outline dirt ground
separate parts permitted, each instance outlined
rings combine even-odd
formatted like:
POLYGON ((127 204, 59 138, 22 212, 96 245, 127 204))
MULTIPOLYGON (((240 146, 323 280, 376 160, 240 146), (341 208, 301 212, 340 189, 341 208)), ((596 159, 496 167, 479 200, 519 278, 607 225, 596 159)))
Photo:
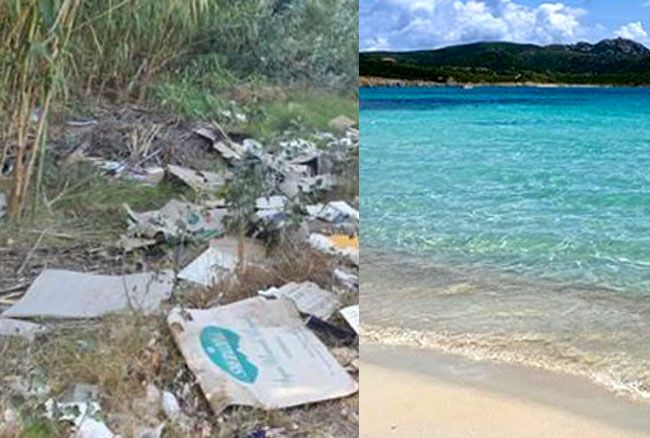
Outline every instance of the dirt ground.
MULTIPOLYGON (((93 320, 60 322, 44 321, 49 330, 31 342, 16 337, 0 337, 0 436, 17 437, 71 436, 70 423, 44 419, 44 405, 48 399, 60 400, 78 385, 92 385, 102 409, 101 418, 114 433, 137 437, 140 430, 166 422, 161 436, 274 437, 358 437, 358 396, 268 413, 248 408, 232 408, 217 416, 211 411, 192 372, 187 367, 170 334, 163 318, 126 314, 93 320), (173 392, 191 423, 182 426, 166 418, 161 409, 146 402, 147 387, 173 392)), ((206 248, 207 242, 167 242, 130 253, 115 243, 126 228, 124 202, 139 210, 158 208, 171 198, 194 199, 187 187, 168 181, 149 187, 101 167, 108 162, 118 162, 132 168, 173 164, 200 170, 218 171, 226 164, 194 130, 200 126, 156 110, 98 105, 81 117, 69 113, 59 113, 50 130, 51 143, 45 168, 42 201, 36 211, 20 224, 0 223, 0 312, 19 300, 39 273, 48 267, 106 274, 120 274, 171 269, 177 272, 206 248)), ((228 279, 209 289, 178 283, 171 301, 164 304, 163 314, 175 304, 202 307, 225 304, 256 295, 259 289, 295 281, 311 281, 328 290, 337 287, 333 274, 335 267, 347 265, 348 270, 358 269, 339 258, 311 249, 297 231, 290 231, 267 246, 271 262, 264 270, 248 270, 236 280, 228 279)), ((358 338, 340 339, 325 331, 315 332, 353 376, 359 376, 350 362, 358 356, 358 338)), ((341 289, 341 299, 346 305, 359 303, 356 291, 341 289)), ((338 315, 330 322, 336 327, 347 327, 338 315)), ((229 132, 230 139, 241 141, 241 133, 229 132)), ((357 208, 355 199, 344 199, 357 208)), ((5 176, 0 188, 8 184, 5 176)))

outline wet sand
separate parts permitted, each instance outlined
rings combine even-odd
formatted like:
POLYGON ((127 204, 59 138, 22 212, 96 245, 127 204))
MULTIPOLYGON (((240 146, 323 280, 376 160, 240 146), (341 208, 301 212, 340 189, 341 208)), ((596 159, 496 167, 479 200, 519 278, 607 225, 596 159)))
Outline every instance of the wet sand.
POLYGON ((650 404, 635 403, 614 395, 582 379, 528 368, 479 362, 426 350, 370 345, 361 345, 360 436, 368 438, 398 437, 477 438, 517 437, 536 438, 576 437, 583 438, 633 438, 650 436, 650 404))

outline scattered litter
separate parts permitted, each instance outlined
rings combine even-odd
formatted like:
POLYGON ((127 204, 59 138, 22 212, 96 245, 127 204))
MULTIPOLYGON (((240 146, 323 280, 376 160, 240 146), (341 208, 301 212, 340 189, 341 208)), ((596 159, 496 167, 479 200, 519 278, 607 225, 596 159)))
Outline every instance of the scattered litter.
POLYGON ((291 282, 279 288, 274 287, 264 290, 259 291, 259 294, 265 297, 284 298, 291 300, 296 306, 300 312, 312 315, 322 319, 328 319, 335 310, 340 307, 340 302, 334 293, 323 289, 313 282, 307 282, 299 283, 291 282))
POLYGON ((313 217, 332 223, 340 223, 351 219, 359 222, 359 212, 344 201, 334 201, 324 205, 320 204, 310 205, 306 207, 308 214, 313 217))
POLYGON ((165 169, 169 174, 176 177, 182 181, 196 192, 215 192, 220 189, 225 185, 226 179, 221 175, 213 172, 201 171, 197 171, 183 167, 174 165, 170 165, 165 169))
POLYGON ((3 313, 3 317, 27 318, 40 317, 63 318, 96 318, 112 313, 131 309, 146 314, 159 312, 161 302, 168 299, 171 295, 173 284, 173 273, 169 271, 157 273, 144 273, 119 276, 100 275, 62 270, 48 270, 43 271, 36 279, 27 291, 24 297, 3 313))
POLYGON ((216 134, 212 129, 204 127, 194 130, 194 133, 210 141, 211 142, 216 142, 218 138, 216 134))
POLYGON ((39 324, 30 322, 0 317, 0 336, 8 336, 6 337, 15 336, 22 337, 31 342, 38 335, 45 332, 45 327, 39 324))
POLYGON ((329 121, 328 126, 332 129, 342 132, 354 127, 357 123, 356 121, 344 115, 340 115, 335 118, 329 121))
MULTIPOLYGON (((138 213, 133 211, 126 203, 124 207, 129 217, 129 236, 138 236, 148 238, 155 238, 163 240, 182 236, 205 240, 217 236, 224 231, 223 220, 229 212, 223 207, 211 208, 176 200, 172 200, 159 210, 138 213)), ((126 240, 123 245, 130 247, 140 247, 149 243, 126 240)))
POLYGON ((283 226, 288 218, 287 211, 289 200, 285 196, 275 195, 277 196, 261 197, 256 200, 256 214, 257 218, 267 224, 273 224, 279 228, 283 226))
POLYGON ((6 195, 4 193, 0 192, 0 218, 1 218, 5 215, 6 211, 7 205, 6 195))
POLYGON ((359 290, 359 279, 358 275, 350 273, 338 268, 334 269, 334 275, 337 280, 343 285, 347 288, 351 290, 359 290))
POLYGON ((149 167, 142 169, 134 169, 129 172, 128 177, 133 180, 149 185, 153 186, 159 184, 164 178, 165 173, 165 169, 161 167, 149 167))
POLYGON ((93 120, 75 120, 67 121, 66 124, 71 127, 75 127, 79 128, 84 127, 94 126, 98 124, 97 120, 91 119, 93 120))
POLYGON ((350 326, 351 326, 358 335, 359 333, 359 305, 353 305, 355 306, 350 306, 340 310, 339 312, 350 326))
POLYGON ((180 406, 177 399, 171 392, 167 391, 163 391, 161 401, 162 409, 168 419, 175 421, 181 417, 182 413, 180 406))
POLYGON ((45 417, 51 420, 66 422, 69 422, 79 427, 86 418, 95 416, 102 410, 97 402, 83 402, 79 401, 67 402, 57 402, 51 398, 44 403, 45 411, 45 417))
POLYGON ((121 236, 118 242, 118 247, 123 248, 127 253, 133 251, 137 249, 150 247, 157 244, 159 242, 155 239, 151 239, 141 238, 135 237, 121 236))
POLYGON ((288 172, 284 174, 284 180, 279 187, 284 194, 290 197, 294 197, 300 194, 308 194, 318 190, 323 191, 331 189, 336 183, 336 178, 331 174, 311 176, 304 176, 299 173, 294 171, 295 172, 288 172))
POLYGON ((106 425, 106 424, 101 421, 93 419, 94 418, 86 417, 79 426, 75 435, 73 436, 76 438, 112 438, 115 436, 106 425))
POLYGON ((126 167, 126 163, 118 161, 113 161, 107 160, 109 161, 102 161, 97 163, 100 169, 101 169, 110 175, 116 175, 121 173, 126 167))
MULTIPOLYGON (((239 246, 240 242, 238 238, 226 237, 219 239, 213 240, 210 247, 180 272, 178 276, 179 278, 206 286, 211 286, 225 279, 233 273, 237 267, 238 261, 239 246)), ((256 264, 263 261, 265 253, 264 247, 256 241, 248 238, 243 238, 243 252, 245 264, 256 264)))
POLYGON ((168 316, 168 323, 175 339, 190 369, 195 373, 207 399, 217 414, 230 405, 243 405, 259 407, 265 409, 277 409, 347 396, 357 391, 357 384, 338 363, 318 338, 305 327, 293 303, 282 299, 269 301, 262 297, 254 297, 228 305, 210 309, 176 309, 168 316))
POLYGON ((309 238, 309 242, 311 246, 321 251, 333 254, 337 254, 345 257, 358 266, 359 263, 359 241, 357 236, 351 236, 339 234, 328 236, 317 233, 312 233, 309 238))
POLYGON ((288 203, 288 199, 284 196, 275 195, 277 196, 270 196, 257 198, 256 203, 256 208, 259 210, 270 210, 283 211, 286 207, 288 203))
POLYGON ((220 154, 221 154, 224 159, 229 162, 241 160, 242 156, 241 152, 231 145, 229 145, 225 142, 221 141, 213 142, 213 148, 220 154))
POLYGON ((244 147, 231 141, 225 136, 222 134, 218 136, 214 129, 203 127, 194 131, 196 134, 210 141, 213 147, 226 161, 230 163, 241 160, 246 151, 244 147), (223 138, 222 141, 218 139, 223 138))
POLYGON ((291 139, 293 140, 283 141, 278 144, 282 152, 282 159, 290 164, 296 165, 300 165, 308 172, 308 176, 320 174, 326 174, 332 172, 332 163, 330 159, 324 156, 323 152, 317 148, 315 144, 310 141, 303 139, 291 139))

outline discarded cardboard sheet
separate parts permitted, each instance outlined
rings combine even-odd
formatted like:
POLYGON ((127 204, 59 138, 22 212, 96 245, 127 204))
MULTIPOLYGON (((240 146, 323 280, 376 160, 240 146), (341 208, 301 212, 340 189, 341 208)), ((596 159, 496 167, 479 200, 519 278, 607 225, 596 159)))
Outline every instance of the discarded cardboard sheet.
POLYGON ((359 221, 359 212, 344 201, 334 201, 327 204, 316 204, 307 206, 306 209, 310 216, 332 223, 340 223, 349 220, 359 221))
POLYGON ((216 132, 212 129, 204 127, 194 130, 194 133, 210 141, 211 142, 216 142, 219 137, 218 137, 216 132))
MULTIPOLYGON (((238 261, 239 243, 239 239, 230 237, 212 240, 210 247, 181 271, 178 276, 179 278, 203 285, 209 287, 225 279, 235 271, 238 261)), ((257 264, 263 262, 265 255, 265 250, 263 246, 255 240, 246 238, 243 242, 244 244, 244 260, 246 264, 257 264)))
POLYGON ((45 332, 45 327, 39 324, 26 321, 11 319, 0 316, 0 336, 6 336, 8 337, 13 336, 22 337, 31 342, 37 335, 45 332))
POLYGON ((168 238, 184 236, 200 239, 208 239, 223 233, 223 221, 229 210, 220 207, 210 208, 176 200, 172 200, 159 210, 138 213, 133 211, 128 205, 123 205, 129 216, 129 231, 131 236, 139 236, 151 238, 158 237, 168 238))
POLYGON ((312 315, 324 320, 328 319, 336 309, 340 307, 340 302, 335 294, 331 292, 321 288, 316 284, 312 282, 307 282, 299 283, 291 282, 279 288, 272 287, 268 289, 259 291, 259 294, 265 297, 284 298, 288 299, 294 302, 300 312, 312 315))
POLYGON ((309 242, 311 246, 321 251, 346 257, 352 262, 357 265, 359 265, 359 241, 357 236, 351 236, 339 234, 328 236, 317 233, 312 233, 309 237, 309 242))
POLYGON ((161 302, 170 298, 173 286, 173 272, 163 271, 159 273, 143 273, 119 276, 101 275, 63 270, 48 270, 43 271, 32 284, 24 296, 15 304, 3 313, 3 318, 30 318, 35 317, 58 318, 94 318, 131 309, 144 314, 153 314, 160 311, 161 302))
POLYGON ((354 329, 358 336, 359 334, 359 305, 353 305, 355 306, 350 306, 340 310, 339 312, 350 326, 354 329))
POLYGON ((226 181, 225 177, 217 173, 204 171, 198 171, 174 165, 170 165, 166 167, 166 171, 170 174, 178 178, 190 187, 197 192, 214 192, 223 187, 226 181))
POLYGON ((339 364, 317 337, 305 327, 294 304, 287 300, 268 300, 262 297, 255 297, 224 306, 205 310, 185 309, 175 309, 168 317, 168 323, 175 339, 189 367, 196 375, 206 397, 217 414, 230 405, 243 405, 269 409, 283 408, 347 396, 358 390, 358 385, 339 364))

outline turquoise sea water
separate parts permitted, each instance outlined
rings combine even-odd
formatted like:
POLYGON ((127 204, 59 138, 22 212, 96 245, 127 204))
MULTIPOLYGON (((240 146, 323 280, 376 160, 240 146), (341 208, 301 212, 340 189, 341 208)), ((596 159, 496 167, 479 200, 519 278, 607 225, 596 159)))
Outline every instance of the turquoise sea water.
POLYGON ((363 261, 362 278, 363 323, 388 330, 383 337, 398 336, 391 328, 408 329, 410 341, 482 357, 525 363, 584 375, 637 396, 650 397, 650 89, 489 88, 377 88, 361 90, 361 200, 363 261))

